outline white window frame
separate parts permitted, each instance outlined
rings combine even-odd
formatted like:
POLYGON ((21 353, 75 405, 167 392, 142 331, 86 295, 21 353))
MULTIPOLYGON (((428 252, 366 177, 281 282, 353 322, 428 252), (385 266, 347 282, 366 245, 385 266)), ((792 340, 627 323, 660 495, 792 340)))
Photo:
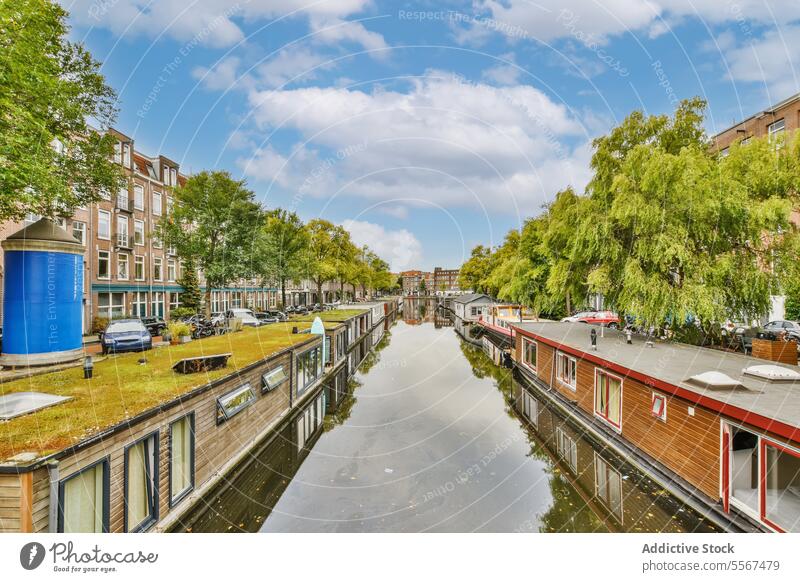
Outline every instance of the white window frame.
POLYGON ((577 390, 577 358, 564 352, 558 351, 556 353, 556 381, 561 385, 576 393, 577 390), (571 384, 562 377, 561 370, 561 362, 562 358, 573 363, 574 365, 574 377, 571 384))
POLYGON ((146 278, 146 257, 142 255, 134 255, 134 267, 133 274, 134 280, 139 281, 144 281, 146 278), (141 266, 141 277, 137 276, 137 266, 141 266))
POLYGON ((663 422, 667 422, 667 398, 664 394, 656 392, 652 392, 651 397, 651 415, 656 419, 663 422), (656 412, 656 401, 661 401, 660 414, 656 412))
POLYGON ((164 271, 163 258, 153 256, 153 280, 161 282, 163 281, 164 271), (158 276, 157 276, 156 265, 158 265, 158 276))
POLYGON ((142 220, 134 219, 134 246, 144 246, 145 244, 146 237, 145 222, 142 220), (141 231, 141 243, 137 239, 137 234, 141 231))
POLYGON ((117 280, 126 281, 130 279, 130 264, 129 255, 126 253, 117 253, 117 280), (125 266, 125 272, 123 275, 122 268, 123 263, 125 266))
POLYGON ((87 231, 85 222, 73 220, 72 223, 72 231, 73 237, 77 240, 81 242, 81 244, 86 245, 86 235, 87 231), (81 234, 80 238, 76 237, 75 234, 79 232, 81 234))
POLYGON ((594 395, 593 400, 594 404, 593 408, 594 416, 599 419, 617 432, 621 433, 623 421, 622 417, 623 407, 624 379, 620 376, 600 368, 595 368, 594 373, 594 395), (599 378, 600 374, 618 381, 619 381, 619 425, 615 424, 609 417, 611 415, 604 415, 598 411, 599 400, 598 395, 599 378))
POLYGON ((111 218, 111 212, 102 209, 98 209, 98 219, 97 238, 104 240, 110 240, 111 238, 112 223, 111 218), (103 223, 101 218, 104 218, 107 225, 107 234, 104 236, 102 226, 103 223))
POLYGON ((101 280, 111 280, 111 269, 112 255, 111 251, 103 250, 98 250, 98 259, 97 278, 101 280), (101 272, 100 266, 102 259, 103 255, 105 255, 107 263, 106 276, 101 276, 100 272, 101 272))
POLYGON ((144 203, 145 191, 143 186, 138 184, 134 184, 134 209, 142 211, 144 210, 144 203))
POLYGON ((522 338, 521 355, 523 365, 535 373, 537 371, 538 357, 538 342, 524 336, 519 336, 522 338), (533 344, 535 351, 535 356, 537 361, 532 364, 528 363, 526 356, 527 355, 526 346, 528 344, 533 344))
POLYGON ((171 259, 167 258, 167 281, 172 282, 176 281, 177 275, 177 263, 175 259, 171 259))
POLYGON ((152 205, 152 214, 156 216, 161 216, 163 208, 162 205, 163 199, 161 193, 154 191, 152 195, 153 204, 152 205))
POLYGON ((128 217, 118 214, 117 217, 117 246, 128 247, 130 241, 130 237, 129 224, 128 217))

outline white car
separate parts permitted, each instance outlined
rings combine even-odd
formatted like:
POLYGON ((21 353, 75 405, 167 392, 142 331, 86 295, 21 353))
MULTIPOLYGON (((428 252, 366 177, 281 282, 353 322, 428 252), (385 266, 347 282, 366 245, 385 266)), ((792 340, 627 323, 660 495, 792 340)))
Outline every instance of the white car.
POLYGON ((248 326, 257 327, 262 325, 262 322, 256 318, 252 310, 244 308, 235 308, 227 311, 225 314, 226 319, 235 318, 241 319, 244 326, 248 326))
POLYGON ((581 311, 583 312, 578 312, 573 315, 568 317, 562 318, 561 322, 578 322, 579 320, 593 316, 597 312, 593 311, 581 311))

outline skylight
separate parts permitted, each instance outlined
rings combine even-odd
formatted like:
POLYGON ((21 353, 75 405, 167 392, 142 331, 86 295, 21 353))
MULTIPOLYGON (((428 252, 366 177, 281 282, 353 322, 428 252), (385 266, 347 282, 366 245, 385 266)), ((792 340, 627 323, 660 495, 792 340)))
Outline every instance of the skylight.
POLYGON ((686 380, 686 382, 712 390, 722 390, 745 389, 745 387, 738 381, 721 372, 715 371, 709 371, 692 376, 686 380))
POLYGON ((789 382, 800 381, 800 372, 780 366, 772 364, 750 366, 744 369, 743 373, 747 375, 764 379, 774 382, 789 382))
POLYGON ((18 392, 0 396, 0 421, 5 421, 20 416, 34 412, 47 407, 55 405, 71 398, 69 397, 59 396, 37 392, 18 392))

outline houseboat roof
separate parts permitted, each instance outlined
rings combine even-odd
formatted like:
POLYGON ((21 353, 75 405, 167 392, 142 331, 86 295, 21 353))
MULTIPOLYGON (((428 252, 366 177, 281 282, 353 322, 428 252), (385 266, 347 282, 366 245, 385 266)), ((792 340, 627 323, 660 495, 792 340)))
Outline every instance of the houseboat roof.
POLYGON ((492 298, 485 294, 479 293, 475 293, 471 294, 461 295, 452 300, 456 303, 463 303, 465 304, 473 302, 479 299, 484 298, 489 301, 494 302, 492 298))
MULTIPOLYGON (((800 382, 783 378, 777 381, 745 374, 744 370, 750 367, 777 363, 741 354, 677 343, 655 341, 652 347, 648 347, 645 339, 636 335, 632 335, 632 344, 627 344, 624 331, 605 329, 601 338, 601 328, 581 323, 553 322, 536 322, 510 325, 518 331, 553 347, 599 365, 665 392, 677 395, 714 411, 789 438, 799 438, 800 428, 800 382), (708 378, 707 372, 718 372, 734 380, 729 384, 699 381, 695 377, 708 378), (590 332, 593 328, 597 333, 597 351, 591 349, 590 332)), ((779 368, 800 372, 800 367, 780 363, 779 368)))
POLYGON ((291 316, 289 322, 312 322, 317 316, 324 322, 345 322, 350 319, 366 312, 368 307, 361 307, 357 308, 348 306, 347 307, 328 311, 314 312, 298 316, 291 316))
POLYGON ((81 366, 25 377, 0 384, 0 396, 32 391, 69 398, 64 402, 0 423, 0 464, 24 453, 26 457, 41 457, 66 449, 107 430, 129 421, 136 416, 158 408, 222 378, 229 376, 259 361, 275 355, 290 347, 313 341, 315 337, 304 333, 292 334, 292 327, 308 328, 308 323, 291 321, 193 341, 186 344, 157 348, 149 351, 116 355, 95 361, 93 379, 85 380, 81 366), (195 374, 176 374, 171 367, 180 359, 228 352, 232 354, 226 368, 195 374))

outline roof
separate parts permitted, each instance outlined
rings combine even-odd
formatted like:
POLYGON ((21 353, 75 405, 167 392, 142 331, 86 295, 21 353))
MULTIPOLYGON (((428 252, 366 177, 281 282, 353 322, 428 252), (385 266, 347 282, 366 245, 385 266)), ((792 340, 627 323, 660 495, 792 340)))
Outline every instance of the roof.
POLYGON ((21 229, 8 237, 6 239, 15 240, 30 240, 53 241, 75 244, 76 246, 81 244, 74 237, 49 218, 42 218, 37 221, 21 229))
POLYGON ((467 294, 456 297, 453 301, 456 303, 461 303, 465 304, 470 303, 479 299, 484 298, 489 301, 493 302, 492 298, 485 294, 479 293, 474 293, 472 294, 467 294))
POLYGON ((765 115, 777 113, 775 112, 780 109, 789 105, 800 98, 800 93, 797 93, 764 110, 754 114, 742 120, 711 136, 713 140, 728 132, 747 123, 748 121, 759 118, 765 115))
MULTIPOLYGON (((800 426, 800 382, 775 382, 745 374, 743 370, 751 365, 764 365, 768 361, 741 354, 671 342, 655 342, 653 347, 647 347, 645 339, 634 334, 631 345, 626 343, 624 332, 591 326, 583 323, 551 322, 511 324, 525 335, 530 334, 544 342, 638 380, 673 393, 716 411, 791 438, 786 431, 768 421, 775 420, 792 427, 790 435, 800 426), (727 390, 708 388, 685 382, 689 378, 710 371, 720 372, 739 382, 745 389, 727 390), (598 332, 596 352, 590 349, 590 332, 593 328, 598 332)), ((800 372, 798 366, 780 364, 784 368, 800 372)))

